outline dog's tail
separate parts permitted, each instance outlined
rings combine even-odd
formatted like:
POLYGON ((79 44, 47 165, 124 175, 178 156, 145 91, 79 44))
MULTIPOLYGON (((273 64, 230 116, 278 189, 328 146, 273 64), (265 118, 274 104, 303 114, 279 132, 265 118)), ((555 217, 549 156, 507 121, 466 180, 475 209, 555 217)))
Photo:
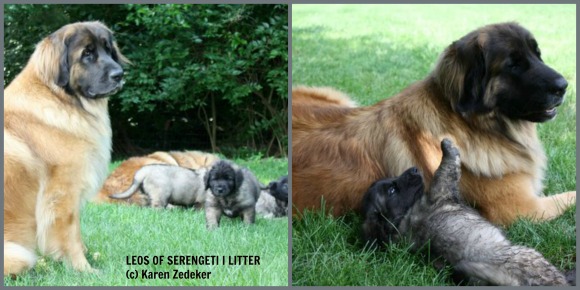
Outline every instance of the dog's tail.
POLYGON ((113 199, 125 199, 131 197, 137 190, 141 184, 143 180, 138 178, 138 177, 137 173, 134 178, 133 182, 129 188, 126 191, 110 195, 109 197, 113 199))
POLYGON ((33 267, 36 262, 37 257, 33 251, 19 244, 13 242, 9 242, 4 239, 4 275, 5 277, 9 274, 15 275, 20 273, 33 267))

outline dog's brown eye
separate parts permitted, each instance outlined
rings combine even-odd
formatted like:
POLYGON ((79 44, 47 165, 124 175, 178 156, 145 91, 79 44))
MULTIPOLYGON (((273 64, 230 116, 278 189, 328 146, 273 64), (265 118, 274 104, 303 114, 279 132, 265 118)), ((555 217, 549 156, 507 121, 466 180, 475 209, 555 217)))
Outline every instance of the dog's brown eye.
POLYGON ((519 70, 523 68, 524 67, 524 63, 521 56, 518 54, 511 54, 509 58, 507 59, 506 64, 507 68, 508 68, 511 70, 519 70))
POLYGON ((84 50, 83 49, 82 56, 85 57, 94 56, 95 52, 95 48, 94 45, 90 44, 92 45, 87 45, 84 50))
POLYGON ((87 47, 84 51, 83 49, 82 56, 85 57, 89 57, 93 55, 93 51, 88 48, 87 47))
POLYGON ((389 187, 387 191, 387 194, 390 195, 394 195, 396 193, 396 189, 393 185, 392 187, 389 187))

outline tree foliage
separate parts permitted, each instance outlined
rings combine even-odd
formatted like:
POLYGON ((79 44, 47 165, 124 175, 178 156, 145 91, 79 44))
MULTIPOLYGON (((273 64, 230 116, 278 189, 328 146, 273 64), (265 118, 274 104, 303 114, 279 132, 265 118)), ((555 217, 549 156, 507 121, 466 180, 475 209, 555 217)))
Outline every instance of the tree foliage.
POLYGON ((77 21, 100 20, 113 30, 122 52, 134 63, 126 69, 126 87, 111 99, 110 108, 113 125, 115 149, 123 154, 134 154, 144 150, 201 149, 219 151, 223 153, 260 152, 266 155, 285 155, 287 148, 288 30, 287 21, 288 5, 146 5, 129 4, 125 5, 5 5, 5 85, 22 68, 38 41, 64 24, 77 21))

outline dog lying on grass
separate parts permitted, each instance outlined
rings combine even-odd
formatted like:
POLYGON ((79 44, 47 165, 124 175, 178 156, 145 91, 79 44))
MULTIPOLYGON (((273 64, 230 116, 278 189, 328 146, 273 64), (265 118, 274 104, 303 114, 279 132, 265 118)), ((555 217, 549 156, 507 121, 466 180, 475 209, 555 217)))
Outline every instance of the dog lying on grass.
POLYGON ((287 216, 288 212, 288 176, 286 175, 281 177, 277 180, 269 183, 265 190, 262 191, 258 200, 256 204, 256 212, 262 215, 266 218, 270 218, 287 216))
POLYGON ((207 172, 207 168, 202 168, 195 170, 177 166, 160 164, 142 166, 135 174, 131 186, 123 192, 108 196, 114 199, 125 199, 129 198, 139 190, 148 196, 150 206, 156 208, 165 208, 169 205, 189 206, 202 207, 205 202, 206 197, 204 179, 207 172))
POLYGON ((222 214, 231 218, 240 216, 246 224, 254 224, 256 211, 255 207, 260 194, 260 183, 252 172, 246 168, 242 168, 230 161, 220 160, 212 165, 205 176, 205 190, 209 189, 209 193, 206 194, 205 206, 206 222, 206 227, 210 229, 218 227, 222 214))
POLYGON ((419 250, 428 243, 430 251, 437 256, 441 256, 453 265, 454 270, 468 277, 470 284, 522 286, 529 285, 568 285, 565 277, 556 267, 551 264, 537 251, 527 247, 511 244, 501 230, 486 220, 472 208, 465 204, 459 194, 460 164, 459 151, 447 138, 441 142, 443 157, 440 166, 435 172, 433 182, 425 195, 423 189, 421 176, 416 168, 412 168, 404 172, 400 177, 381 180, 372 185, 362 201, 365 214, 365 221, 363 225, 363 233, 367 241, 380 243, 399 240, 402 236, 412 241, 414 250, 419 250))

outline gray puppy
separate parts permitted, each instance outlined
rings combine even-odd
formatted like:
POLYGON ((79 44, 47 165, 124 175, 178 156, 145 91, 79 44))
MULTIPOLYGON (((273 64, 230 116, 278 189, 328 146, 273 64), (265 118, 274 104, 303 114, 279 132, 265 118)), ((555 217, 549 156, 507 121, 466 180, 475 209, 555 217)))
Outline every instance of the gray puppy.
POLYGON ((567 285, 564 275, 538 252, 530 248, 512 244, 500 229, 486 220, 476 211, 463 202, 459 193, 460 164, 459 153, 450 140, 444 139, 441 144, 443 159, 434 176, 433 182, 427 194, 423 194, 422 188, 405 181, 416 180, 417 170, 408 170, 400 177, 382 183, 380 188, 371 186, 364 199, 366 214, 365 223, 363 227, 364 234, 369 242, 398 240, 402 235, 413 241, 413 249, 418 250, 429 243, 429 248, 434 256, 441 256, 453 265, 456 271, 467 276, 470 283, 514 286, 535 285, 567 285))
POLYGON ((270 218, 287 216, 288 212, 288 176, 286 175, 279 178, 278 180, 270 182, 268 186, 262 191, 256 205, 256 212, 262 215, 266 218, 270 218))
POLYGON ((117 199, 122 199, 129 198, 139 189, 149 197, 151 207, 158 208, 166 208, 169 204, 174 205, 203 207, 205 201, 206 193, 204 182, 204 177, 208 168, 202 168, 195 170, 177 166, 162 164, 153 164, 144 166, 135 173, 132 185, 126 191, 111 195, 110 198, 117 199))
POLYGON ((206 225, 208 229, 218 227, 222 214, 232 218, 240 216, 246 224, 253 224, 255 221, 255 206, 260 194, 260 183, 252 172, 246 168, 242 168, 230 161, 220 160, 212 165, 205 176, 205 188, 210 190, 206 197, 205 203, 206 225))

